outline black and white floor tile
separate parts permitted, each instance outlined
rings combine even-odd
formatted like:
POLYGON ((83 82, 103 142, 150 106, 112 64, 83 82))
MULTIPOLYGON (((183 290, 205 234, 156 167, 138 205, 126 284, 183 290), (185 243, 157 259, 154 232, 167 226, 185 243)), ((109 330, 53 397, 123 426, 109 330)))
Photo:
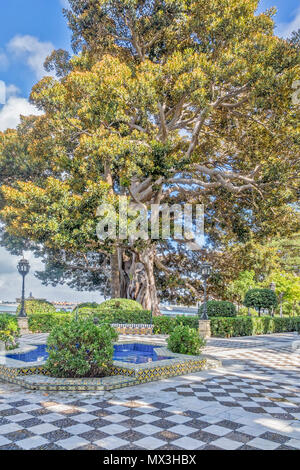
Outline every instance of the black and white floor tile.
POLYGON ((17 386, 0 382, 0 450, 30 450, 34 449, 71 450, 75 449, 98 450, 132 449, 163 450, 194 450, 198 449, 233 450, 253 449, 266 450, 300 450, 300 354, 292 351, 293 333, 260 337, 226 340, 210 339, 205 352, 221 359, 224 365, 219 369, 196 373, 109 392, 71 393, 44 393, 27 391, 17 386))

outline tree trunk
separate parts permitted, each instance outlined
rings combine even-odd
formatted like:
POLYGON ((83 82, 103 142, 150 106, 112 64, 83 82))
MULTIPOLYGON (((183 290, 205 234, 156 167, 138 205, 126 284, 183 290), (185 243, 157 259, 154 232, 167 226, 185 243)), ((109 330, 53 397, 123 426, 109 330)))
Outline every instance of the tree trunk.
POLYGON ((114 298, 120 298, 121 296, 120 281, 119 266, 118 255, 118 250, 116 250, 116 252, 110 255, 111 278, 111 297, 114 298))
POLYGON ((158 299, 154 275, 154 267, 155 247, 149 246, 139 252, 127 251, 126 252, 119 250, 118 263, 118 269, 120 285, 120 297, 135 300, 141 304, 145 310, 151 310, 153 315, 160 315, 158 299))

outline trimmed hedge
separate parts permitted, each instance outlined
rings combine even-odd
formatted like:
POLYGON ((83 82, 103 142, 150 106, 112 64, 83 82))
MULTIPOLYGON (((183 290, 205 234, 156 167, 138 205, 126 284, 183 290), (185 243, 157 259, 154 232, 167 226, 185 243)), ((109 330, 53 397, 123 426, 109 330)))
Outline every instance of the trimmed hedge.
POLYGON ((84 318, 97 317, 101 323, 140 323, 147 324, 151 322, 151 312, 146 310, 124 310, 120 309, 114 310, 104 310, 99 309, 95 310, 81 310, 79 313, 79 318, 84 318))
MULTIPOLYGON (((140 323, 147 324, 151 322, 151 313, 148 311, 118 311, 114 312, 106 311, 102 312, 88 309, 83 312, 82 311, 78 313, 77 318, 88 320, 96 317, 99 321, 99 323, 132 323, 136 324, 140 323)), ((50 314, 31 314, 29 317, 29 328, 34 333, 46 333, 51 331, 55 327, 64 325, 76 317, 76 313, 62 313, 57 312, 50 314)))
MULTIPOLYGON (((272 317, 268 316, 260 317, 248 317, 241 316, 237 317, 219 317, 211 318, 211 328, 212 336, 219 337, 246 336, 273 333, 300 331, 300 317, 272 317)), ((64 325, 74 319, 74 315, 57 313, 55 314, 34 314, 29 316, 29 327, 32 332, 38 332, 45 333, 49 332, 56 326, 64 325)), ((169 334, 173 332, 176 326, 181 325, 188 326, 197 330, 199 318, 196 316, 180 316, 174 317, 160 316, 158 317, 153 317, 154 334, 169 334)), ((136 312, 132 312, 130 317, 127 312, 125 318, 122 318, 118 312, 118 316, 98 314, 88 315, 78 314, 78 319, 85 319, 97 317, 101 323, 150 323, 150 313, 145 310, 143 316, 140 311, 136 317, 136 312)))
POLYGON ((143 310, 143 308, 141 304, 135 300, 122 298, 114 298, 105 301, 100 304, 99 309, 100 310, 106 309, 119 310, 124 310, 128 311, 129 309, 132 310, 139 310, 139 311, 143 310))
MULTIPOLYGON (((268 316, 260 317, 244 317, 222 317, 211 318, 211 328, 212 336, 219 337, 249 336, 254 335, 275 333, 296 331, 300 331, 300 317, 272 317, 268 316)), ((172 333, 177 325, 182 324, 198 329, 198 317, 178 316, 176 318, 168 317, 154 317, 154 334, 168 334, 172 333)))
POLYGON ((176 326, 181 325, 188 326, 192 328, 198 329, 198 324, 199 320, 198 316, 189 316, 179 315, 175 317, 160 316, 153 318, 154 334, 169 334, 173 332, 176 326))
POLYGON ((300 326, 300 317, 277 317, 265 316, 263 317, 248 317, 226 318, 215 318, 211 320, 211 328, 212 336, 219 337, 250 336, 255 335, 288 332, 297 331, 300 326))
MULTIPOLYGON (((237 315, 237 311, 235 306, 232 302, 226 301, 220 301, 212 300, 207 302, 207 313, 208 317, 234 317, 237 315)), ((202 304, 199 309, 199 315, 203 314, 204 305, 202 304)))

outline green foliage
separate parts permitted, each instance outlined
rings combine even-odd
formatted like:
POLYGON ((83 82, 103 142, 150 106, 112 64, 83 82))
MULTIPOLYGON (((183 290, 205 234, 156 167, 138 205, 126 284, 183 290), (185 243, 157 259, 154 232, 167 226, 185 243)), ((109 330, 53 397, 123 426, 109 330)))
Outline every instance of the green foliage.
POLYGON ((247 336, 295 331, 299 328, 300 322, 300 317, 282 317, 284 318, 277 317, 265 316, 263 317, 248 317, 226 318, 213 318, 211 321, 211 328, 212 336, 217 337, 224 337, 247 336))
MULTIPOLYGON (((233 317, 237 315, 237 313, 236 308, 234 304, 228 301, 218 301, 212 300, 207 302, 207 313, 209 317, 233 317)), ((202 304, 199 309, 199 314, 200 316, 203 312, 204 305, 202 304)))
MULTIPOLYGON (((291 331, 296 331, 296 326, 300 321, 300 316, 296 317, 252 317, 245 315, 241 315, 236 317, 211 317, 211 327, 212 335, 222 337, 241 336, 268 333, 291 331), (268 324, 269 330, 266 327, 268 324)), ((29 327, 32 332, 50 333, 54 328, 60 328, 65 326, 70 323, 74 316, 69 314, 57 314, 49 314, 31 315, 29 318, 29 327)), ((158 317, 153 317, 154 334, 171 334, 177 326, 181 324, 197 330, 199 318, 196 316, 180 316, 174 317, 160 316, 158 317)), ((119 317, 106 316, 102 314, 79 314, 79 319, 82 320, 97 317, 100 323, 128 323, 123 317, 119 317)), ((149 314, 146 310, 144 315, 148 315, 148 318, 142 318, 146 321, 140 322, 139 318, 131 317, 129 323, 149 323, 149 314)), ((128 320, 128 315, 125 319, 128 320)))
MULTIPOLYGON (((90 320, 97 318, 100 324, 105 323, 111 324, 112 323, 149 324, 151 320, 151 312, 142 310, 140 311, 128 311, 124 310, 118 311, 105 311, 93 310, 86 308, 82 308, 78 314, 78 320, 90 320)), ((34 333, 46 333, 51 331, 55 326, 62 326, 70 322, 71 320, 76 318, 76 313, 68 314, 70 313, 64 313, 57 312, 49 314, 33 314, 29 316, 29 329, 34 333)))
POLYGON ((50 313, 48 314, 44 313, 42 314, 31 314, 28 319, 29 323, 29 328, 32 333, 47 333, 51 332, 53 328, 63 326, 71 321, 72 315, 64 313, 50 313))
POLYGON ((176 353, 192 355, 199 355, 202 349, 205 345, 205 340, 201 337, 199 335, 198 331, 188 326, 181 325, 176 326, 173 331, 170 335, 168 339, 168 347, 172 352, 176 353))
POLYGON ((239 274, 237 279, 229 283, 226 289, 228 297, 236 301, 241 304, 247 291, 255 287, 255 271, 243 271, 239 273, 239 274))
POLYGON ((275 237, 270 244, 270 246, 276 248, 279 259, 279 264, 281 271, 285 272, 289 272, 295 274, 299 276, 300 256, 300 249, 299 251, 300 243, 300 231, 292 234, 287 237, 281 238, 275 237))
POLYGON ((133 310, 143 310, 143 309, 142 305, 138 302, 134 300, 122 298, 116 298, 108 300, 107 300, 101 303, 99 309, 101 310, 105 309, 116 310, 121 310, 119 311, 126 310, 126 311, 133 310))
MULTIPOLYGON (((282 318, 278 317, 258 317, 239 316, 235 317, 217 317, 211 318, 211 328, 212 336, 219 337, 246 336, 271 333, 295 331, 300 324, 300 316, 296 317, 286 317, 282 318)), ((192 328, 199 330, 198 329, 198 317, 185 317, 181 316, 176 318, 168 317, 156 317, 154 323, 154 334, 169 334, 173 332, 176 327, 183 321, 192 328)))
MULTIPOLYGON (((45 300, 26 300, 25 303, 25 307, 26 313, 27 315, 36 314, 45 314, 52 313, 56 312, 56 309, 53 304, 45 300)), ((21 309, 21 305, 19 305, 17 309, 17 314, 19 313, 21 309)))
POLYGON ((278 271, 273 271, 267 279, 266 282, 267 285, 271 283, 271 282, 275 283, 275 291, 278 296, 282 295, 284 301, 292 302, 296 302, 300 301, 300 277, 290 272, 278 271))
MULTIPOLYGON (((300 316, 300 306, 298 302, 283 302, 282 305, 282 313, 283 315, 296 316, 300 316)), ((280 311, 280 310, 277 306, 277 308, 275 312, 277 315, 280 311)))
POLYGON ((47 341, 49 356, 46 366, 50 374, 56 377, 101 377, 109 374, 113 358, 113 341, 116 341, 118 336, 113 328, 108 325, 97 326, 91 321, 86 321, 82 320, 78 321, 73 320, 62 326, 54 328, 50 334, 47 341))
POLYGON ((112 309, 108 308, 103 310, 100 308, 95 310, 85 309, 81 309, 79 313, 79 317, 87 317, 92 316, 98 318, 100 322, 113 323, 138 323, 149 324, 151 321, 151 313, 147 310, 134 310, 112 309))
POLYGON ((240 307, 238 311, 238 316, 248 316, 250 312, 251 317, 252 316, 257 316, 257 312, 256 310, 252 308, 248 309, 247 307, 240 307))
MULTIPOLYGON (((41 112, 39 116, 24 117, 17 129, 0 132, 0 155, 1 219, 8 233, 59 253, 77 253, 81 272, 93 271, 95 267, 83 261, 87 254, 111 254, 117 243, 108 238, 101 243, 96 235, 96 209, 103 202, 115 203, 119 194, 147 206, 156 196, 165 199, 174 196, 180 204, 201 198, 207 207, 207 228, 211 243, 220 248, 226 239, 231 245, 250 239, 253 233, 257 239, 264 239, 278 231, 291 230, 296 224, 294 203, 297 198, 297 138, 298 108, 291 103, 292 84, 299 76, 299 61, 297 48, 292 43, 274 36, 273 10, 257 14, 257 0, 199 0, 192 2, 184 0, 143 1, 131 0, 72 0, 67 15, 73 34, 73 45, 79 56, 70 58, 68 53, 58 50, 45 62, 48 70, 56 69, 56 77, 44 77, 33 89, 30 100, 41 112)), ((178 290, 184 290, 191 279, 190 272, 177 262, 175 276, 178 290)), ((132 253, 141 253, 140 242, 126 248, 132 253)), ((87 283, 93 286, 93 276, 88 276, 87 283)))
POLYGON ((153 319, 154 331, 153 329, 154 334, 169 334, 174 331, 175 327, 181 324, 193 328, 198 328, 198 324, 199 320, 197 316, 184 316, 186 315, 179 316, 174 317, 162 316, 154 317, 153 319))
POLYGON ((270 289, 265 288, 261 289, 255 288, 257 289, 251 289, 246 293, 244 301, 244 305, 247 307, 251 307, 257 309, 260 315, 261 309, 271 309, 273 306, 274 308, 278 305, 276 294, 270 289))
POLYGON ((87 308, 98 308, 99 306, 99 304, 95 302, 83 302, 85 303, 81 303, 76 306, 73 310, 74 312, 76 309, 87 308))
POLYGON ((4 343, 7 350, 14 349, 18 347, 18 342, 17 340, 20 335, 20 331, 18 325, 16 317, 8 314, 0 314, 0 341, 4 343))

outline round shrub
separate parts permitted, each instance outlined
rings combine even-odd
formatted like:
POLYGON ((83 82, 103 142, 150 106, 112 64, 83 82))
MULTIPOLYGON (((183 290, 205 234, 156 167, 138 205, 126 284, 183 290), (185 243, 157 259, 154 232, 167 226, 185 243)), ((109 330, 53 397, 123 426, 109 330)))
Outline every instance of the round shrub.
POLYGON ((79 304, 72 310, 75 311, 76 309, 87 308, 92 308, 94 309, 99 307, 99 304, 95 302, 84 302, 79 304))
POLYGON ((107 309, 111 310, 115 309, 120 310, 143 310, 143 309, 142 305, 138 302, 134 300, 121 298, 115 298, 113 299, 107 300, 101 303, 99 307, 99 310, 107 309))
POLYGON ((262 289, 257 288, 248 290, 245 296, 244 303, 245 307, 251 307, 257 309, 260 315, 261 309, 271 309, 273 306, 274 308, 278 305, 276 294, 270 289, 264 288, 262 289))
POLYGON ((73 320, 68 323, 53 329, 49 335, 47 344, 49 355, 46 366, 50 374, 55 377, 101 377, 107 375, 112 365, 113 357, 113 342, 116 341, 118 336, 114 329, 108 325, 96 326, 92 320, 73 320))
POLYGON ((179 325, 174 328, 168 339, 168 347, 172 352, 181 354, 196 355, 200 355, 201 349, 205 346, 205 342, 204 338, 200 337, 198 331, 188 326, 179 325))
POLYGON ((103 309, 105 310, 97 309, 93 310, 89 309, 82 309, 78 312, 80 317, 85 318, 93 317, 97 317, 101 323, 115 323, 136 324, 140 323, 145 324, 145 323, 149 324, 151 320, 151 312, 142 310, 117 310, 103 309))
MULTIPOLYGON (((220 301, 212 300, 207 302, 207 313, 209 317, 234 317, 237 315, 237 311, 235 306, 232 302, 226 301, 220 301)), ((199 315, 201 316, 203 312, 204 307, 203 303, 199 309, 199 315)))
MULTIPOLYGON (((49 302, 45 300, 26 300, 25 303, 25 307, 26 313, 27 315, 36 314, 42 314, 55 313, 56 309, 54 305, 49 302)), ((21 307, 21 305, 19 305, 17 309, 17 316, 20 311, 21 307)))

